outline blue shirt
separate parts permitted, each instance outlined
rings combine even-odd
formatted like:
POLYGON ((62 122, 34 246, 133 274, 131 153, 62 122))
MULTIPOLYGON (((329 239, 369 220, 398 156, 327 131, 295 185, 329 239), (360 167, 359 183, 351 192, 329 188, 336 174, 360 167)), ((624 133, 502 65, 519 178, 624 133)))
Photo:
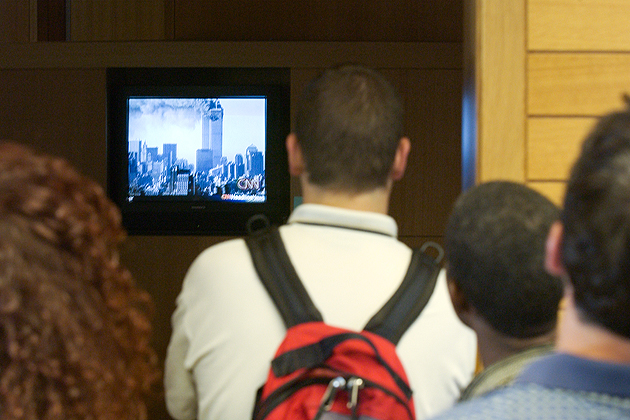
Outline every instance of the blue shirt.
POLYGON ((542 358, 527 367, 512 386, 492 392, 483 397, 458 404, 452 409, 435 418, 441 420, 469 419, 552 420, 595 420, 630 419, 630 365, 601 362, 577 357, 565 354, 554 354, 542 358))

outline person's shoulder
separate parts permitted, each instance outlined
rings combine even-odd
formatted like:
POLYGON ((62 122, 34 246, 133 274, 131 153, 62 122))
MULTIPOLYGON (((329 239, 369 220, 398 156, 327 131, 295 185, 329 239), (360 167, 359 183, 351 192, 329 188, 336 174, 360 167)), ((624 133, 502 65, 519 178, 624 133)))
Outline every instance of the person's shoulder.
POLYGON ((612 397, 599 394, 592 394, 557 388, 549 388, 531 383, 524 383, 510 386, 500 389, 475 399, 459 403, 449 410, 430 420, 457 420, 461 419, 480 420, 491 420, 495 419, 510 420, 548 419, 561 420, 594 420, 604 418, 630 419, 630 414, 627 409, 630 403, 627 399, 616 401, 612 397), (623 413, 618 409, 623 406, 623 413))
POLYGON ((528 411, 531 408, 526 405, 537 404, 537 401, 532 401, 532 398, 539 398, 538 390, 529 388, 528 386, 514 386, 497 390, 489 393, 483 396, 459 403, 452 408, 430 420, 450 420, 469 419, 473 420, 478 419, 488 420, 499 419, 525 419, 520 414, 523 408, 528 411))
POLYGON ((193 261, 192 265, 205 263, 207 261, 222 260, 226 257, 233 258, 242 258, 247 252, 247 247, 244 238, 233 238, 212 245, 204 249, 193 261))
POLYGON ((201 281, 205 283, 208 278, 224 275, 227 270, 231 276, 243 266, 243 262, 248 258, 248 253, 247 246, 243 238, 234 238, 210 246, 206 248, 194 258, 185 275, 183 286, 186 288, 194 287, 201 281))

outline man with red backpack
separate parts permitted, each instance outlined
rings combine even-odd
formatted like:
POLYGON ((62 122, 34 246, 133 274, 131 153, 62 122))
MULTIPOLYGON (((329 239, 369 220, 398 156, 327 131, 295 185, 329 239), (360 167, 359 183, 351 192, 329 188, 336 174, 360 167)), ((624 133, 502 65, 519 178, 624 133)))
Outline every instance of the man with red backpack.
MULTIPOLYGON (((278 229, 280 240, 305 292, 325 322, 346 331, 361 331, 397 291, 410 268, 412 250, 397 239, 397 224, 387 213, 392 185, 403 176, 411 141, 403 135, 403 111, 400 99, 389 83, 378 73, 361 66, 348 65, 326 71, 308 85, 298 106, 295 130, 286 139, 290 173, 300 179, 304 203, 294 209, 287 223, 278 229)), ((250 419, 254 411, 257 391, 266 381, 277 349, 287 334, 287 323, 267 287, 262 283, 245 240, 235 239, 212 246, 199 255, 187 273, 172 321, 173 333, 167 354, 165 374, 166 403, 170 413, 177 420, 250 419)), ((473 376, 476 358, 475 334, 459 321, 452 308, 444 276, 440 274, 420 315, 412 320, 394 350, 401 363, 402 376, 413 391, 413 410, 418 418, 425 418, 451 406, 473 376)), ((358 376, 339 375, 340 381, 327 380, 316 403, 317 409, 329 409, 326 399, 339 388, 348 407, 366 383, 358 376)), ((369 338, 361 350, 369 353, 373 336, 368 332, 369 338)), ((316 341, 324 350, 319 356, 335 346, 316 341)), ((293 360, 304 361, 304 355, 299 351, 293 360)), ((359 406, 367 398, 358 394, 359 406)))

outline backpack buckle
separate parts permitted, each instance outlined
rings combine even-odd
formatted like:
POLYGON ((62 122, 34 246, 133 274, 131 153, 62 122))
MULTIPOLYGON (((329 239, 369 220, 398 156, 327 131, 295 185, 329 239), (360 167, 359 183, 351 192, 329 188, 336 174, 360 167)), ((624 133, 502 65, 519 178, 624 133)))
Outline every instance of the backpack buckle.
POLYGON ((321 401, 320 406, 316 415, 313 420, 319 420, 323 414, 331 409, 333 405, 337 392, 342 389, 346 387, 346 380, 342 377, 336 377, 330 381, 325 391, 321 401))
POLYGON ((347 387, 350 393, 350 399, 347 404, 347 408, 352 410, 354 412, 358 404, 358 400, 359 390, 364 387, 364 382, 362 378, 356 377, 351 377, 347 382, 347 387))

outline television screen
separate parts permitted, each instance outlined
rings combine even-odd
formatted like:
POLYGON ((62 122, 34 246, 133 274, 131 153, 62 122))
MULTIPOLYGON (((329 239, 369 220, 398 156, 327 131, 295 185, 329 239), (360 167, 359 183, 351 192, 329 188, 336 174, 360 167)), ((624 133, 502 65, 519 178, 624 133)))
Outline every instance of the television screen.
POLYGON ((229 235, 245 233, 247 220, 255 215, 263 214, 273 223, 283 223, 289 212, 289 180, 283 141, 289 131, 289 102, 288 71, 283 69, 108 69, 108 190, 112 198, 121 208, 124 225, 131 234, 184 234, 229 235))
POLYGON ((266 143, 266 97, 179 98, 129 97, 128 102, 129 190, 128 201, 155 196, 179 196, 197 199, 255 202, 266 202, 264 155, 266 143))

